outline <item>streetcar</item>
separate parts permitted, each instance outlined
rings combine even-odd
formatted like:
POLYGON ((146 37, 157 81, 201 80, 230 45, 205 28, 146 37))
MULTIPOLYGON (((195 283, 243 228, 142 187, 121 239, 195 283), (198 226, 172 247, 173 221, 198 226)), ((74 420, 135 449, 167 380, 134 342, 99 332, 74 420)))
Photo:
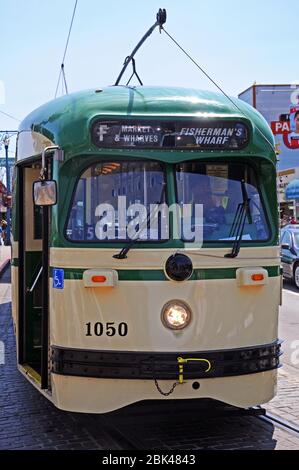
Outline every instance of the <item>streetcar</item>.
POLYGON ((281 294, 279 235, 276 184, 276 157, 272 133, 263 117, 255 110, 240 100, 229 101, 222 93, 174 87, 122 86, 118 85, 65 95, 38 108, 21 122, 17 143, 14 191, 12 256, 13 320, 17 344, 17 358, 19 371, 59 409, 78 412, 105 413, 142 400, 213 399, 239 407, 246 408, 268 402, 275 395, 280 353, 278 334, 278 312, 281 294))

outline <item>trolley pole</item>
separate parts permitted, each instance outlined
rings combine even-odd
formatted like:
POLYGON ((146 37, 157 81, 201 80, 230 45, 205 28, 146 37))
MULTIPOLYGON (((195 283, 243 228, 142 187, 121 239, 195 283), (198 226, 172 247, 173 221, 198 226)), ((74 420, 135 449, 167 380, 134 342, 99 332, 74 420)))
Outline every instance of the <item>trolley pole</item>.
MULTIPOLYGON (((8 157, 9 139, 5 138, 4 144, 5 148, 5 153, 6 173, 6 180, 7 196, 10 196, 11 189, 10 186, 10 171, 8 157)), ((10 232, 11 232, 10 228, 11 214, 11 209, 9 206, 10 202, 7 202, 7 225, 6 231, 5 242, 6 245, 11 245, 10 236, 10 232)), ((7 198, 7 201, 11 199, 7 198)))

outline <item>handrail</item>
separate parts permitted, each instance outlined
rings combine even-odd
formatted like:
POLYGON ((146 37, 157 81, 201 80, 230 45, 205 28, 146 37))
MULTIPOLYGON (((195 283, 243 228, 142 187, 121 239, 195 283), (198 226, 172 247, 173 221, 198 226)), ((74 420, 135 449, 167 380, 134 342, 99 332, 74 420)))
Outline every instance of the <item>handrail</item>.
POLYGON ((47 170, 46 165, 46 153, 57 150, 61 150, 61 148, 57 145, 51 145, 53 146, 48 146, 43 149, 42 154, 42 162, 41 167, 40 178, 42 181, 46 179, 47 170))
POLYGON ((32 293, 40 277, 43 270, 43 269, 42 265, 41 267, 31 287, 32 288, 28 288, 27 292, 32 293))

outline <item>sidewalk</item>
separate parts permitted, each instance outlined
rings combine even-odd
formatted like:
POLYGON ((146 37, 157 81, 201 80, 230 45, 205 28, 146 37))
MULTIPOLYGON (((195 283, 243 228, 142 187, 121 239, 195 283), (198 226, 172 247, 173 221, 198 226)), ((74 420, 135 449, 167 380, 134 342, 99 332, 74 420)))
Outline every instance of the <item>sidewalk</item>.
POLYGON ((0 249, 0 277, 3 270, 4 270, 10 261, 11 257, 11 247, 9 246, 2 246, 1 244, 0 249))
POLYGON ((291 422, 297 427, 299 423, 299 372, 297 368, 288 366, 285 363, 282 368, 278 372, 278 382, 277 395, 270 402, 262 406, 269 412, 278 417, 291 422))

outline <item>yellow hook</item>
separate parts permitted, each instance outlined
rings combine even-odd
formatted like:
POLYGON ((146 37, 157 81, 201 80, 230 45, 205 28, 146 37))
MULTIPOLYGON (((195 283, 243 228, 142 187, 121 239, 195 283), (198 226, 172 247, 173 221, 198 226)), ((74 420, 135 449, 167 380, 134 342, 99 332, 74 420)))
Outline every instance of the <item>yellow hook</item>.
POLYGON ((183 382, 183 364, 188 362, 189 361, 194 361, 205 362, 208 364, 208 368, 204 371, 207 372, 211 369, 211 363, 209 360, 202 358, 187 358, 185 359, 181 357, 178 357, 177 359, 179 367, 179 383, 182 384, 183 382))

